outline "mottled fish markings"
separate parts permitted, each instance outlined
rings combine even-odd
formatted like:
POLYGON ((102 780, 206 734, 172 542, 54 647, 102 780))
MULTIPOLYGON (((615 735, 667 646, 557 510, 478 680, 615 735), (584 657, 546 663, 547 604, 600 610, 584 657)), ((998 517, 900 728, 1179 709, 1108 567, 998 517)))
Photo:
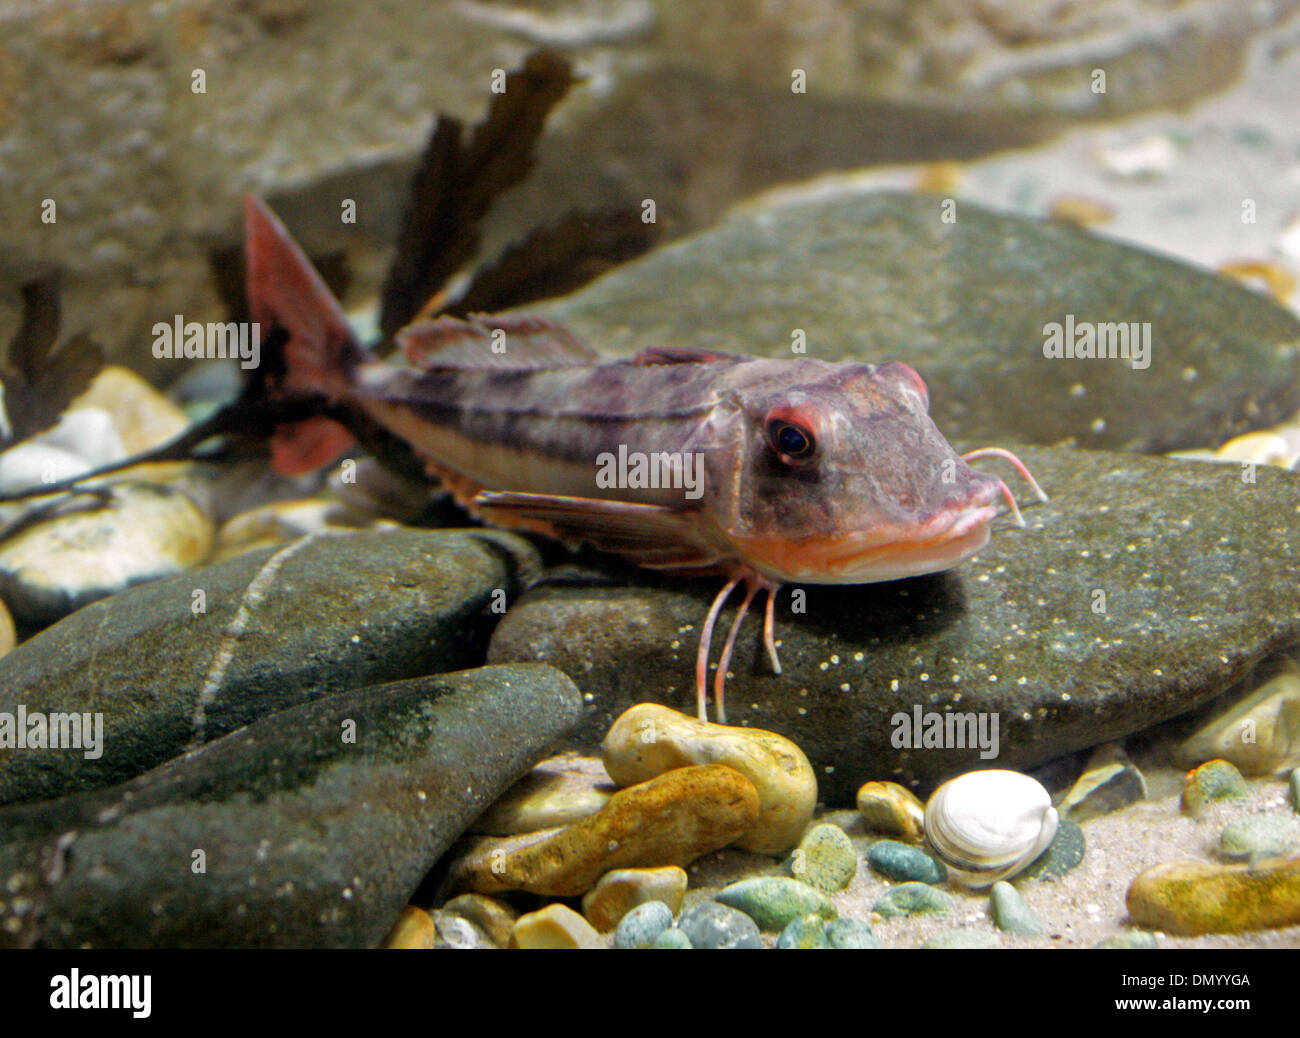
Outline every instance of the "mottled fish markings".
MULTIPOLYGON (((324 398, 338 414, 358 413, 405 441, 468 510, 492 523, 529 529, 570 542, 586 542, 646 567, 687 575, 726 575, 703 624, 696 666, 698 710, 704 720, 710 643, 721 607, 738 585, 745 585, 743 602, 728 633, 714 679, 718 721, 724 720, 723 691, 737 632, 757 592, 767 591, 763 638, 773 669, 781 673, 774 635, 775 592, 784 583, 851 584, 891 580, 951 568, 986 544, 1000 495, 1024 525, 1006 483, 972 469, 966 461, 995 455, 1010 460, 1042 499, 1046 498, 1016 457, 994 447, 959 457, 929 417, 928 391, 919 375, 904 363, 833 363, 810 358, 775 360, 679 348, 651 348, 631 360, 605 361, 563 329, 535 316, 506 316, 420 321, 397 334, 407 365, 377 361, 353 338, 337 302, 273 214, 252 197, 246 201, 248 291, 253 320, 288 331, 280 393, 324 398), (680 486, 600 486, 597 459, 622 447, 648 455, 701 456, 704 492, 692 501, 680 486)), ((334 459, 354 441, 349 430, 332 418, 320 416, 277 429, 272 456, 282 472, 306 472, 334 459)))

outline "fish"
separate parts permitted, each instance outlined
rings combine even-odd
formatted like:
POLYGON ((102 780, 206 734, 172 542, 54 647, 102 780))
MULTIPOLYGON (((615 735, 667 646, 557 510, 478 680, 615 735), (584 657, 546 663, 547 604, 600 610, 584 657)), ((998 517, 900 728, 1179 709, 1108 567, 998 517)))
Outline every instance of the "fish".
POLYGON ((405 362, 378 358, 355 338, 337 301, 277 217, 256 196, 245 199, 247 293, 252 320, 282 331, 283 356, 273 390, 288 400, 318 399, 324 412, 277 426, 271 440, 273 465, 284 474, 306 473, 336 459, 356 443, 358 422, 403 442, 469 513, 493 525, 536 532, 572 544, 585 543, 650 569, 688 577, 724 577, 701 628, 695 671, 698 717, 707 721, 707 677, 714 631, 725 602, 743 585, 743 599, 727 634, 714 677, 715 716, 725 724, 725 682, 738 631, 757 594, 767 594, 762 640, 774 673, 782 672, 774 631, 776 592, 786 584, 865 584, 948 570, 986 545, 1002 499, 1020 526, 1024 521, 1006 481, 973 469, 969 462, 993 457, 1009 460, 1041 500, 1048 498, 1015 454, 992 446, 959 456, 930 418, 927 384, 906 362, 833 362, 811 357, 771 359, 677 345, 653 346, 630 358, 607 359, 551 320, 527 313, 417 319, 394 336, 405 362))

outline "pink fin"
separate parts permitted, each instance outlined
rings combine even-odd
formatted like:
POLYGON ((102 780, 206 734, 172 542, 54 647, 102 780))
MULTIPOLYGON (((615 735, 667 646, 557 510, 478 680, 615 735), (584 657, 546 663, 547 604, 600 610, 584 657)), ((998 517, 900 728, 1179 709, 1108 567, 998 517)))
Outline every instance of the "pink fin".
POLYGON ((649 347, 632 358, 630 363, 637 366, 644 366, 701 363, 706 363, 729 360, 742 360, 751 359, 740 355, 717 351, 684 347, 649 347))
POLYGON ((350 368, 362 355, 334 295, 277 217, 260 199, 250 195, 245 198, 246 287, 251 318, 260 324, 263 337, 274 323, 284 327, 291 335, 285 347, 286 374, 281 388, 293 392, 322 393, 337 400, 348 388, 350 368))
POLYGON ((322 415, 277 427, 271 439, 272 463, 276 471, 284 475, 293 476, 309 473, 334 460, 355 442, 352 432, 337 422, 322 415))
POLYGON ((464 321, 447 317, 412 324, 395 336, 411 365, 424 370, 439 368, 491 368, 511 370, 525 370, 597 364, 600 357, 563 328, 543 318, 530 315, 475 315, 464 321))
POLYGON ((485 520, 510 525, 520 520, 544 523, 563 539, 588 542, 600 550, 620 555, 643 566, 668 570, 686 569, 707 570, 722 563, 725 555, 712 546, 700 533, 698 513, 645 504, 598 499, 534 494, 488 492, 475 498, 475 509, 485 520))

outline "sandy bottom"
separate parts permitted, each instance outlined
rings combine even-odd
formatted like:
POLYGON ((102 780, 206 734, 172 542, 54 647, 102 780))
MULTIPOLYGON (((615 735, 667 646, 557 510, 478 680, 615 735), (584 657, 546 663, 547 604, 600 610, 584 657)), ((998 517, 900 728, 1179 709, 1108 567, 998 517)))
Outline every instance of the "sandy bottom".
MULTIPOLYGON (((1217 852, 1219 833, 1228 821, 1249 814, 1277 814, 1294 817, 1283 779, 1251 779, 1249 800, 1210 806, 1198 819, 1182 813, 1179 800, 1183 771, 1151 760, 1163 751, 1161 747, 1135 758, 1148 782, 1151 799, 1081 824, 1086 840, 1085 858, 1074 870, 1054 880, 1017 879, 1012 882, 1049 930, 1040 938, 1015 937, 996 930, 992 923, 988 893, 968 893, 950 885, 943 887, 959 902, 956 911, 939 917, 885 918, 872 915, 871 906, 894 884, 873 872, 863 859, 866 847, 880 836, 866 832, 857 811, 831 811, 825 817, 846 830, 860 853, 859 871, 847 889, 831 897, 841 916, 867 921, 887 948, 917 948, 934 933, 961 925, 996 934, 1002 948, 1087 948, 1114 935, 1131 930, 1125 900, 1130 883, 1139 873, 1160 863, 1187 859, 1223 863, 1217 852)), ((687 904, 716 892, 718 887, 755 875, 788 875, 775 860, 739 851, 723 851, 699 860, 688 871, 692 879, 687 904)), ((1300 925, 1239 934, 1178 937, 1156 932, 1157 944, 1163 948, 1300 948, 1300 925)), ((764 935, 766 943, 774 943, 775 935, 764 935)))

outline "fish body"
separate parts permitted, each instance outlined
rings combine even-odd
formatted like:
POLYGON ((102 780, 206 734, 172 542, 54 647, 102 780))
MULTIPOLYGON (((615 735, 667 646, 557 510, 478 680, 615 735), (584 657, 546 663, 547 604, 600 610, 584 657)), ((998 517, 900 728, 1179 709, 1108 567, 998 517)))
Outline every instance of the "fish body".
MULTIPOLYGON (((406 364, 378 361, 355 341, 335 300, 274 215, 253 198, 246 203, 249 294, 253 320, 288 331, 281 393, 320 396, 337 412, 356 413, 405 442, 466 508, 495 524, 531 529, 571 542, 585 541, 647 567, 684 574, 722 573, 729 578, 706 620, 696 672, 702 718, 709 640, 724 598, 743 581, 747 593, 725 647, 715 683, 721 720, 722 686, 739 622, 757 590, 769 591, 765 638, 774 667, 780 670, 772 634, 772 602, 781 583, 869 583, 948 569, 986 544, 1004 482, 974 470, 956 453, 928 415, 928 392, 919 375, 904 363, 833 363, 811 358, 776 360, 677 348, 649 349, 631 360, 605 361, 564 330, 539 317, 517 316, 417 322, 397 334, 406 364)), ((332 460, 352 442, 347 429, 320 416, 277 431, 272 453, 282 471, 304 471, 332 460)))

